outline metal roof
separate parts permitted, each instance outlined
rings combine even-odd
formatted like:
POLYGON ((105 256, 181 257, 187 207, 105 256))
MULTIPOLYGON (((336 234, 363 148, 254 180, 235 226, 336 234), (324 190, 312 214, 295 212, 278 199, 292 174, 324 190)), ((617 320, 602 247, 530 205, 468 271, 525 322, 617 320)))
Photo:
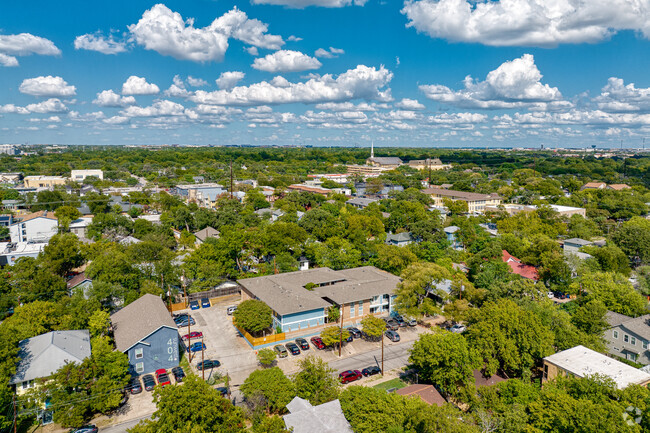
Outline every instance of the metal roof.
POLYGON ((296 397, 286 406, 290 413, 283 416, 287 429, 291 429, 292 433, 326 433, 330 432, 343 433, 354 432, 343 414, 339 400, 334 400, 317 406, 313 406, 306 400, 296 397))

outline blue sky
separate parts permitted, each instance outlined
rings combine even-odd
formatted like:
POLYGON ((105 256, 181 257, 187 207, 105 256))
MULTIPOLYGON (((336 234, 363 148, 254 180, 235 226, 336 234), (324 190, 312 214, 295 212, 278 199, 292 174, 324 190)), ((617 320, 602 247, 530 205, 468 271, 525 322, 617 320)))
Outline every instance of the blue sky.
POLYGON ((63 1, 4 2, 0 16, 0 143, 117 144, 292 144, 368 146, 371 140, 378 146, 483 147, 559 147, 612 146, 639 147, 650 128, 650 82, 649 71, 650 0, 500 0, 496 1, 438 0, 257 0, 244 1, 206 0, 154 2, 144 1, 63 1))

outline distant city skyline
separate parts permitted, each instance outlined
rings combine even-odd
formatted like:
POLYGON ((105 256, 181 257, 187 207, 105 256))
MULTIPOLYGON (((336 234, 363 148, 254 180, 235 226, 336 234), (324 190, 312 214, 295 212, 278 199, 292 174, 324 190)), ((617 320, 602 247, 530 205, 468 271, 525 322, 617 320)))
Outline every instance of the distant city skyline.
POLYGON ((593 2, 526 0, 473 1, 467 0, 291 0, 126 2, 122 0, 86 2, 71 0, 61 3, 41 1, 4 3, 0 17, 0 143, 30 143, 87 145, 129 144, 297 145, 367 147, 385 147, 508 148, 591 148, 642 148, 650 129, 650 56, 650 5, 632 0, 593 2))

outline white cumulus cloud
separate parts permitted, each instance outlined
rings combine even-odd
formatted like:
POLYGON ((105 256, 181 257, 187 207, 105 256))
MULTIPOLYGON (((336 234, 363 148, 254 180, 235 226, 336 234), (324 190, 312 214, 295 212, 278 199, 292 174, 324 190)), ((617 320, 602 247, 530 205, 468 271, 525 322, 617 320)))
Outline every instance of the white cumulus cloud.
POLYGON ((603 88, 600 95, 594 99, 599 109, 611 112, 629 112, 650 111, 650 88, 637 88, 633 82, 626 85, 621 78, 611 77, 603 88))
POLYGON ((63 78, 56 76, 41 76, 33 78, 26 79, 20 84, 19 91, 22 93, 35 96, 48 97, 52 96, 61 97, 72 96, 76 94, 76 87, 68 84, 63 78))
POLYGON ((541 83, 542 75, 534 62, 533 55, 525 54, 520 58, 505 62, 496 69, 488 73, 486 81, 478 81, 467 75, 464 81, 464 89, 455 91, 444 85, 423 85, 419 87, 426 97, 433 100, 461 107, 480 108, 513 108, 536 102, 549 102, 559 100, 563 97, 557 88, 541 83))
POLYGON ((216 83, 220 89, 226 90, 230 90, 235 87, 237 83, 245 77, 245 73, 238 71, 230 71, 226 72, 223 72, 216 81, 216 83))
POLYGON ((106 38, 99 34, 87 34, 75 37, 74 46, 77 50, 81 49, 95 51, 105 54, 110 55, 118 54, 127 51, 126 43, 124 42, 115 41, 112 36, 106 38))
POLYGON ((252 0, 252 4, 260 4, 277 5, 300 9, 311 6, 315 6, 333 8, 338 8, 353 5, 360 6, 364 6, 367 0, 252 0))
POLYGON ((25 108, 28 112, 45 114, 48 113, 56 113, 67 112, 68 108, 59 99, 55 98, 50 98, 50 99, 37 103, 27 105, 25 108))
POLYGON ((0 35, 0 66, 11 67, 18 66, 19 62, 16 56, 25 56, 33 54, 56 56, 60 55, 61 51, 57 48, 53 42, 47 39, 27 33, 22 33, 11 35, 0 35))
POLYGON ((116 93, 112 90, 105 90, 96 94, 96 98, 92 103, 103 107, 122 107, 135 104, 137 102, 133 96, 121 96, 116 93))
POLYGON ((194 27, 194 18, 184 20, 180 14, 171 10, 163 4, 157 4, 145 12, 139 22, 128 27, 134 38, 136 43, 149 50, 181 60, 188 60, 198 62, 221 61, 228 47, 228 38, 233 38, 255 47, 270 49, 278 49, 285 43, 280 36, 268 34, 268 25, 256 19, 249 19, 246 14, 235 7, 230 11, 213 21, 209 26, 201 28, 194 27))
POLYGON ((0 53, 0 64, 1 66, 10 67, 15 67, 19 65, 19 63, 16 57, 7 55, 2 53, 0 53))
POLYGON ((322 65, 320 61, 301 52, 290 50, 280 50, 261 58, 256 58, 251 66, 255 69, 273 73, 282 72, 295 72, 319 69, 322 65))
POLYGON ((335 77, 329 74, 321 76, 314 76, 305 82, 296 83, 285 81, 282 86, 276 85, 272 82, 264 81, 247 86, 236 87, 229 91, 223 90, 208 92, 199 90, 190 99, 197 103, 220 105, 237 105, 241 106, 270 104, 344 102, 356 99, 375 100, 384 102, 392 100, 390 88, 386 88, 394 75, 382 66, 378 69, 359 64, 355 69, 349 70, 335 77))
POLYGON ((121 115, 128 117, 147 117, 170 116, 181 116, 185 114, 185 108, 183 105, 167 100, 162 100, 154 103, 148 107, 131 106, 121 111, 121 115))
POLYGON ((342 49, 335 48, 330 46, 329 50, 321 48, 320 48, 315 51, 315 55, 316 57, 327 58, 334 58, 345 53, 346 52, 342 49))
POLYGON ((395 103, 396 107, 400 108, 404 110, 420 110, 425 108, 425 106, 415 99, 404 98, 396 104, 395 103))
POLYGON ((122 86, 122 95, 151 95, 159 93, 160 91, 159 87, 155 84, 147 82, 145 78, 136 76, 130 76, 122 86))
POLYGON ((208 85, 208 82, 200 78, 196 78, 188 75, 187 80, 188 84, 193 87, 202 87, 208 85))
POLYGON ((446 0, 406 0, 402 13, 408 18, 407 27, 412 27, 433 37, 496 46, 554 46, 565 43, 594 43, 605 39, 621 30, 632 30, 643 34, 646 38, 650 37, 650 8, 646 0, 446 0))

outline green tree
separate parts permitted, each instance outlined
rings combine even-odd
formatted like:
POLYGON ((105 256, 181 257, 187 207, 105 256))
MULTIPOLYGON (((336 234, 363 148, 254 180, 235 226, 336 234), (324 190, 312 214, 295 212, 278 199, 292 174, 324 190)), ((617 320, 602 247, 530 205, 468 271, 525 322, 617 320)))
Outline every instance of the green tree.
POLYGON ((624 276, 617 274, 597 272, 592 274, 586 274, 576 283, 574 287, 579 287, 586 295, 590 299, 596 299, 602 302, 608 309, 618 313, 630 316, 637 316, 647 312, 647 300, 634 289, 631 284, 624 276))
POLYGON ((454 216, 466 214, 468 211, 468 202, 461 200, 452 200, 448 198, 444 198, 443 201, 445 207, 449 210, 450 214, 454 216))
POLYGON ((110 324, 110 315, 108 312, 101 310, 97 310, 89 317, 88 324, 89 332, 92 337, 99 337, 103 336, 108 333, 109 328, 110 324))
POLYGON ((603 302, 597 299, 592 299, 579 307, 573 314, 571 320, 577 328, 588 334, 600 336, 605 329, 609 326, 606 319, 607 308, 603 302))
POLYGON ((264 367, 270 367, 275 363, 277 354, 274 350, 267 348, 258 351, 257 356, 259 363, 264 367))
POLYGON ((331 326, 324 328, 321 332, 320 336, 326 346, 337 346, 338 348, 339 343, 348 336, 343 333, 344 331, 338 326, 331 326))
POLYGON ((272 311, 264 302, 250 299, 242 302, 238 307, 233 314, 234 318, 234 322, 236 326, 241 328, 252 334, 257 334, 271 326, 272 322, 272 311))
POLYGON ((151 420, 143 420, 128 432, 133 433, 157 433, 161 432, 178 433, 242 433, 246 431, 245 420, 242 410, 232 405, 230 401, 222 397, 221 393, 196 376, 190 375, 185 378, 182 386, 157 387, 153 392, 156 409, 151 420))
POLYGON ((402 274, 402 281, 398 286, 396 290, 396 304, 398 310, 411 315, 432 314, 437 313, 439 310, 428 295, 431 291, 435 291, 436 284, 452 277, 449 270, 439 265, 432 263, 423 263, 419 262, 411 265, 404 270, 402 274))
POLYGON ((294 385, 291 380, 287 378, 279 367, 273 367, 268 369, 253 371, 240 387, 240 389, 243 395, 248 399, 252 399, 257 396, 263 397, 265 406, 268 411, 272 413, 281 413, 285 412, 286 405, 296 396, 294 385))
POLYGON ((388 272, 395 274, 399 274, 408 266, 417 261, 417 257, 410 249, 391 245, 381 244, 377 246, 377 256, 374 262, 377 267, 388 272))
POLYGON ((319 357, 309 356, 299 361, 300 371, 293 377, 293 381, 297 396, 310 401, 311 405, 319 405, 338 398, 340 383, 334 375, 335 370, 333 369, 319 357))
POLYGON ((419 338, 414 344, 410 352, 409 362, 417 368, 423 380, 439 386, 448 394, 456 394, 460 393, 473 384, 473 367, 476 362, 471 353, 468 343, 462 335, 443 331, 434 333, 421 334, 419 338))
POLYGON ((383 336, 383 334, 386 328, 386 323, 381 319, 374 316, 367 316, 361 320, 362 329, 367 336, 371 339, 377 339, 383 336))
POLYGON ((634 217, 622 224, 622 227, 615 231, 612 237, 613 240, 624 253, 637 264, 650 264, 650 222, 644 218, 640 217, 634 217))
POLYGON ((53 236, 45 247, 42 255, 40 259, 54 273, 61 276, 65 276, 73 269, 84 263, 84 257, 81 250, 81 245, 77 236, 71 233, 66 233, 53 236))
POLYGON ((79 212, 77 208, 70 206, 61 206, 55 211, 55 215, 58 220, 59 226, 65 230, 66 232, 71 222, 81 217, 81 213, 79 212))
POLYGON ((617 273, 629 276, 631 269, 630 270, 629 260, 625 253, 615 245, 611 244, 603 247, 589 246, 585 247, 581 250, 593 256, 599 264, 601 270, 605 272, 610 272, 617 273))

